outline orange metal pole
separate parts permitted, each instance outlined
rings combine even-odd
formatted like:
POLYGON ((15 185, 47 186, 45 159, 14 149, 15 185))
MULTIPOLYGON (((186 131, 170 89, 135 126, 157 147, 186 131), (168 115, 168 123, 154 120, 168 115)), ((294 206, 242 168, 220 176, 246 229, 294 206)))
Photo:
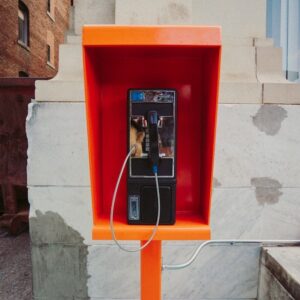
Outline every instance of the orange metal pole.
MULTIPOLYGON (((161 300, 161 241, 152 241, 146 248, 141 251, 141 300, 161 300)), ((146 241, 141 241, 142 246, 146 241)))

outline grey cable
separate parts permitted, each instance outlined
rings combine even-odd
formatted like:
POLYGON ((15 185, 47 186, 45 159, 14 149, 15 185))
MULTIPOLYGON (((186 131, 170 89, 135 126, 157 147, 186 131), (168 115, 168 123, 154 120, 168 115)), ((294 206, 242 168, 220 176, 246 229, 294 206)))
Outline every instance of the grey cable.
POLYGON ((165 264, 162 265, 162 269, 169 270, 176 270, 185 268, 192 264, 195 260, 202 249, 208 245, 213 244, 229 244, 250 243, 269 245, 282 245, 287 244, 300 245, 300 240, 208 240, 210 241, 206 241, 200 245, 199 245, 190 258, 186 262, 179 264, 175 264, 171 265, 165 264))
POLYGON ((161 209, 160 196, 158 178, 157 172, 154 173, 157 192, 157 198, 158 210, 156 223, 154 227, 151 235, 146 243, 142 246, 134 249, 126 248, 119 243, 116 237, 115 233, 113 220, 114 216, 114 211, 117 193, 124 170, 126 166, 128 160, 136 147, 134 144, 131 148, 124 161, 114 190, 111 207, 110 214, 110 227, 113 239, 117 246, 122 250, 128 252, 138 252, 142 250, 148 246, 153 239, 157 231, 160 219, 161 209))

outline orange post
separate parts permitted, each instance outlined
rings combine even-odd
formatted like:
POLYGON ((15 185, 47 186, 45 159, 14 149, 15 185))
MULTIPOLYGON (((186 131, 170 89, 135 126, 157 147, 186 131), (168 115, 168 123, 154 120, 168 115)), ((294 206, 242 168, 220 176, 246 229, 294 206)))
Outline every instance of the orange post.
MULTIPOLYGON (((155 240, 150 243, 146 248, 141 251, 141 300, 161 300, 161 265, 162 267, 161 260, 161 240, 155 240)), ((146 241, 141 241, 142 246, 146 241)))

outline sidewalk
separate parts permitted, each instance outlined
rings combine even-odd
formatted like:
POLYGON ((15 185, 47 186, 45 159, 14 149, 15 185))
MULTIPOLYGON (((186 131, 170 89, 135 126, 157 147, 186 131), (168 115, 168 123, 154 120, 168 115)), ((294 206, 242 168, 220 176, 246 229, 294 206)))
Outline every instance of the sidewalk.
POLYGON ((3 229, 0 229, 0 300, 32 300, 32 274, 31 267, 30 244, 29 232, 23 233, 16 237, 8 235, 3 229))

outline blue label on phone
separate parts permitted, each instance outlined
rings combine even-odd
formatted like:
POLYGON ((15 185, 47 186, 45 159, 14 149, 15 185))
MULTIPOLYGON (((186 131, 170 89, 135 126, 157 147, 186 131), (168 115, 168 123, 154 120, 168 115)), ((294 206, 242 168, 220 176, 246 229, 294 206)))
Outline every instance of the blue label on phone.
POLYGON ((145 96, 144 92, 140 91, 138 91, 134 90, 136 91, 131 91, 131 100, 134 102, 140 102, 144 101, 145 97, 145 96))

